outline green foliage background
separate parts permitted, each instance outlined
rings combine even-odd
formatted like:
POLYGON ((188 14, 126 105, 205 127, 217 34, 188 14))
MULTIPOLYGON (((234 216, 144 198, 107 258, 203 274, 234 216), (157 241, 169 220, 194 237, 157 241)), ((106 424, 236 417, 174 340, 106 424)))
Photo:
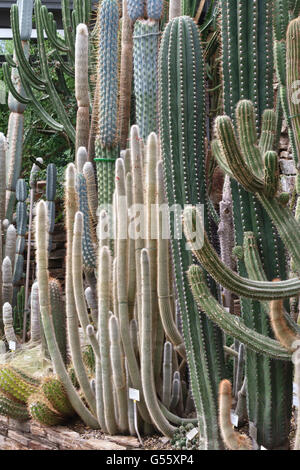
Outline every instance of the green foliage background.
MULTIPOLYGON (((43 157, 45 169, 40 171, 39 179, 45 179, 46 175, 46 168, 49 163, 54 163, 57 168, 58 179, 57 190, 57 197, 62 199, 63 193, 63 180, 65 168, 68 163, 74 161, 74 146, 67 136, 64 132, 57 132, 47 126, 44 122, 40 121, 35 112, 33 107, 28 105, 24 113, 24 138, 22 168, 22 176, 28 182, 32 165, 36 158, 43 157)), ((74 78, 68 76, 62 72, 59 65, 52 56, 54 51, 46 40, 46 46, 52 78, 73 124, 75 126, 77 106, 75 96, 75 87, 74 78)), ((7 135, 7 130, 9 115, 9 109, 7 104, 0 104, 0 131, 7 135)), ((30 61, 32 66, 37 70, 39 69, 39 62, 36 44, 32 41, 30 52, 30 61)), ((0 54, 13 53, 13 42, 10 40, 0 42, 0 54)), ((52 103, 47 99, 43 99, 43 105, 46 111, 52 116, 57 119, 53 110, 52 103)), ((0 80, 3 80, 3 72, 0 67, 0 80)))

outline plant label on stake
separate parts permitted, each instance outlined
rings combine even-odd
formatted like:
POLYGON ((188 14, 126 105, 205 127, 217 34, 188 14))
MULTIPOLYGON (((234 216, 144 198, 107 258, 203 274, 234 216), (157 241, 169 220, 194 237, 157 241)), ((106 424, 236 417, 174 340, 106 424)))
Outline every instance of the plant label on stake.
POLYGON ((140 401, 140 395, 139 390, 133 388, 129 388, 129 397, 131 400, 140 401))
POLYGON ((194 428, 186 434, 186 437, 188 441, 191 440, 198 434, 199 431, 196 427, 194 428))
POLYGON ((134 425, 137 436, 142 447, 143 447, 143 443, 141 437, 139 433, 138 427, 137 412, 137 407, 136 402, 139 401, 140 401, 140 394, 138 389, 130 388, 129 389, 129 397, 132 401, 133 400, 134 420, 134 425))
POLYGON ((16 349, 16 342, 14 341, 9 341, 9 348, 11 351, 15 351, 16 349))

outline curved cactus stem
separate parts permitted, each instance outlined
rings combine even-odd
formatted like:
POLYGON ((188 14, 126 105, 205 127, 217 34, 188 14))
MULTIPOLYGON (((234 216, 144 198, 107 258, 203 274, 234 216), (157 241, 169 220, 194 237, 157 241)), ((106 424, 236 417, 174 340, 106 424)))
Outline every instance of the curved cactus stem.
POLYGON ((142 326, 141 349, 141 373, 144 396, 152 420, 156 427, 165 435, 171 438, 176 428, 170 425, 164 416, 159 406, 155 388, 152 361, 152 313, 150 287, 150 269, 147 249, 143 249, 141 253, 141 264, 142 286, 142 326))
POLYGON ((54 365, 57 374, 65 388, 71 403, 74 409, 86 424, 91 427, 97 429, 99 426, 97 421, 83 403, 77 393, 67 372, 55 338, 55 334, 51 316, 51 311, 48 282, 49 284, 47 245, 47 232, 46 228, 47 224, 46 220, 47 216, 45 201, 40 201, 37 208, 36 233, 37 231, 37 264, 38 266, 37 277, 39 288, 40 305, 43 327, 45 334, 50 355, 54 365))
MULTIPOLYGON (((127 361, 129 374, 134 388, 140 390, 141 396, 141 400, 137 406, 144 421, 150 423, 150 417, 147 410, 144 399, 140 373, 137 360, 129 334, 130 327, 129 323, 128 306, 128 299, 127 284, 125 281, 127 278, 128 254, 127 245, 128 222, 127 217, 122 217, 118 218, 117 233, 117 251, 118 255, 117 262, 117 286, 118 310, 120 326, 120 332, 123 346, 127 361)), ((125 174, 124 161, 119 158, 116 163, 116 173, 117 205, 117 209, 120 214, 127 214, 127 208, 125 186, 125 174)))
MULTIPOLYGON (((193 249, 195 255, 201 264, 209 273, 214 279, 224 287, 238 295, 258 300, 269 300, 294 296, 299 293, 300 287, 300 280, 297 278, 279 282, 275 284, 267 281, 254 281, 240 276, 228 268, 219 258, 216 252, 210 243, 204 231, 204 240, 202 248, 193 249)), ((203 227, 200 215, 195 208, 191 208, 184 209, 184 228, 186 236, 192 247, 195 240, 195 231, 199 229, 200 233, 203 227), (185 223, 188 219, 189 223, 185 223)))
POLYGON ((267 355, 282 360, 291 360, 291 355, 278 342, 257 332, 247 327, 236 317, 228 313, 226 309, 221 306, 211 294, 206 284, 204 271, 198 266, 192 265, 189 270, 188 275, 192 291, 196 301, 209 317, 213 321, 217 323, 226 333, 237 339, 246 345, 252 350, 258 353, 267 355))
MULTIPOLYGON (((80 340, 78 330, 78 320, 74 296, 72 273, 72 256, 73 234, 74 220, 77 207, 77 200, 75 186, 75 167, 73 164, 69 164, 66 173, 66 188, 65 192, 66 212, 67 247, 66 258, 66 307, 67 325, 68 337, 71 353, 73 363, 78 381, 87 400, 92 410, 96 410, 96 401, 90 385, 82 358, 80 340)), ((50 348, 49 351, 51 355, 50 348)))

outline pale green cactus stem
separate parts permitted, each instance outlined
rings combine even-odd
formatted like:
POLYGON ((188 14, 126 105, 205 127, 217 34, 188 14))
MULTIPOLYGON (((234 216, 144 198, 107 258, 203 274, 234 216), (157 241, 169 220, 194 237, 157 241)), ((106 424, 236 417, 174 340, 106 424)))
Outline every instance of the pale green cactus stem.
MULTIPOLYGON (((83 214, 80 212, 76 212, 75 216, 73 237, 72 260, 72 269, 73 289, 76 309, 80 323, 84 332, 90 323, 84 295, 83 278, 83 263, 82 248, 83 226, 83 214)), ((94 336, 89 336, 90 343, 93 349, 95 356, 99 354, 99 344, 94 336)))
POLYGON ((38 283, 34 282, 31 289, 31 295, 30 302, 31 300, 30 331, 30 336, 31 342, 36 342, 40 340, 41 336, 40 313, 39 298, 38 283))
MULTIPOLYGON (((128 393, 128 418, 129 432, 132 436, 136 435, 135 427, 134 422, 134 405, 133 400, 130 399, 128 393)), ((132 386, 132 381, 131 383, 130 375, 128 369, 128 364, 126 358, 125 359, 125 363, 126 379, 128 390, 130 386, 131 388, 132 386)))
POLYGON ((142 318, 141 353, 141 371, 143 390, 147 407, 151 417, 152 421, 162 434, 171 438, 176 428, 169 424, 169 423, 162 412, 159 405, 156 393, 153 370, 152 359, 152 316, 150 284, 150 270, 148 253, 146 249, 143 249, 140 257, 142 280, 142 318))
POLYGON ((10 305, 12 302, 13 291, 12 276, 12 266, 10 258, 7 256, 3 259, 2 266, 2 300, 4 305, 7 301, 10 305))
POLYGON ((168 226, 164 225, 164 221, 167 220, 162 211, 167 208, 164 191, 163 178, 163 170, 162 161, 158 161, 156 170, 157 174, 157 186, 156 190, 157 194, 157 212, 158 234, 158 246, 157 269, 157 285, 159 308, 161 320, 167 337, 170 339, 176 350, 184 359, 186 357, 183 339, 176 325, 173 314, 171 300, 169 273, 170 267, 170 252, 169 241, 167 237, 169 230, 168 226))
MULTIPOLYGON (((23 139, 24 117, 24 113, 26 106, 24 102, 20 102, 9 92, 8 103, 10 111, 9 123, 7 136, 9 144, 9 148, 6 155, 6 171, 7 175, 6 180, 6 217, 11 220, 13 213, 15 202, 15 194, 16 184, 21 172, 23 139)), ((18 26, 22 51, 27 59, 29 55, 29 41, 31 36, 32 26, 32 20, 33 0, 23 1, 25 0, 18 0, 17 5, 19 13, 19 19, 18 26)), ((24 90, 20 78, 18 70, 14 67, 11 74, 11 80, 14 86, 21 98, 25 98, 24 90)), ((14 50, 14 63, 18 62, 14 50)))
POLYGON ((113 311, 117 318, 119 318, 118 300, 117 287, 118 278, 117 274, 117 270, 118 260, 117 256, 116 256, 113 261, 112 278, 112 294, 113 300, 112 298, 113 306, 113 311))
POLYGON ((140 325, 141 305, 141 268, 139 260, 141 251, 144 246, 144 239, 142 231, 144 228, 144 215, 143 211, 144 205, 144 195, 143 172, 143 167, 142 150, 140 144, 140 140, 138 127, 135 125, 131 127, 130 138, 131 161, 132 173, 133 203, 136 208, 140 207, 140 213, 134 214, 135 218, 134 219, 135 229, 136 235, 139 231, 140 236, 136 236, 135 245, 136 275, 136 286, 137 308, 137 316, 140 325))
POLYGON ((300 22, 299 17, 290 22, 287 29, 286 38, 286 86, 289 111, 289 118, 291 125, 295 142, 296 149, 295 161, 299 163, 300 153, 300 110, 298 94, 299 84, 299 78, 300 56, 299 50, 300 32, 300 22))
POLYGON ((177 378, 173 378, 172 385, 172 394, 171 398, 170 405, 169 404, 171 410, 174 410, 178 405, 180 398, 181 384, 179 379, 177 378))
POLYGON ((130 322, 130 337, 136 357, 138 357, 139 353, 139 346, 138 339, 139 335, 138 330, 138 324, 135 318, 133 318, 130 322))
POLYGON ((95 293, 91 287, 90 286, 85 289, 85 296, 94 324, 97 325, 98 323, 98 312, 97 299, 95 295, 95 293))
MULTIPOLYGON (((51 316, 51 309, 49 291, 48 257, 47 246, 47 213, 46 206, 44 201, 40 201, 37 207, 36 229, 37 251, 36 249, 37 271, 37 280, 39 288, 40 307, 43 326, 51 359, 58 376, 65 388, 67 394, 72 406, 87 426, 94 428, 98 428, 99 426, 97 421, 83 403, 76 391, 66 369, 55 338, 55 334, 51 316)), ((70 184, 70 178, 75 186, 74 167, 67 169, 68 178, 67 179, 70 184)))
POLYGON ((76 31, 75 50, 75 94, 78 106, 76 124, 76 149, 82 146, 88 148, 89 130, 89 92, 88 73, 89 51, 89 38, 87 24, 78 24, 76 31))
POLYGON ((145 220, 146 246, 149 254, 150 270, 151 299, 152 313, 152 319, 153 323, 152 328, 153 350, 154 355, 153 359, 153 363, 156 384, 158 384, 160 377, 161 367, 163 352, 164 332, 159 312, 157 290, 157 237, 156 196, 157 187, 156 174, 156 168, 158 157, 158 143, 156 134, 152 132, 147 139, 146 152, 145 177, 145 220))
POLYGON ((95 397, 91 389, 89 381, 82 358, 80 341, 78 329, 78 320, 74 296, 72 272, 72 256, 73 234, 74 220, 77 209, 77 196, 75 186, 76 172, 74 164, 70 163, 67 168, 66 175, 65 199, 66 217, 67 245, 66 256, 66 311, 67 323, 68 339, 71 352, 72 360, 77 378, 86 399, 92 411, 96 413, 96 402, 95 397))
MULTIPOLYGON (((237 274, 222 263, 213 247, 211 245, 205 232, 202 248, 197 247, 193 251, 198 260, 201 264, 217 282, 231 291, 246 298, 251 298, 257 300, 269 300, 294 296, 300 291, 300 282, 298 278, 290 279, 276 283, 265 281, 257 281, 242 277, 237 274)), ((184 220, 189 220, 188 224, 184 223, 184 229, 185 233, 192 245, 195 240, 195 230, 202 230, 202 221, 200 215, 195 208, 186 208, 184 212, 184 220)))
POLYGON ((112 375, 111 364, 109 352, 109 336, 108 327, 110 303, 110 289, 111 267, 111 256, 108 247, 105 246, 100 248, 98 256, 98 281, 97 285, 98 299, 98 326, 101 362, 102 382, 102 393, 105 421, 105 425, 109 434, 116 434, 117 426, 114 408, 113 396, 112 375))
POLYGON ((96 401, 97 413, 97 417, 100 427, 103 432, 108 432, 106 427, 104 409, 103 389, 102 384, 102 372, 101 361, 96 355, 95 381, 95 391, 96 401))
POLYGON ((0 212, 0 218, 1 224, 5 217, 5 201, 6 181, 6 145, 7 147, 6 139, 3 133, 1 131, 0 133, 0 199, 1 203, 0 212))
MULTIPOLYGON (((125 174, 124 161, 119 158, 116 162, 116 185, 117 195, 118 213, 123 215, 118 220, 117 247, 118 258, 117 267, 117 273, 118 279, 117 286, 117 290, 119 309, 119 316, 120 332, 125 355, 127 359, 129 373, 134 388, 138 389, 141 395, 141 399, 138 405, 139 410, 143 420, 150 423, 150 418, 145 404, 139 368, 129 334, 130 326, 129 327, 128 298, 127 283, 126 283, 128 268, 128 247, 127 243, 128 225, 128 219, 124 216, 127 212, 127 208, 125 188, 125 174)), ((140 255, 136 252, 136 256, 140 255)))
POLYGON ((5 257, 9 257, 11 262, 12 267, 14 267, 16 248, 16 242, 17 234, 14 225, 10 224, 8 228, 6 233, 5 248, 5 257))
MULTIPOLYGON (((136 273, 135 250, 135 241, 133 236, 129 236, 128 241, 128 298, 129 318, 133 318, 136 296, 136 273)), ((126 159, 124 158, 125 171, 126 175, 126 191, 128 214, 128 223, 130 227, 135 223, 131 214, 131 210, 133 202, 132 179, 132 174, 128 171, 126 174, 126 159)), ((130 159, 130 150, 127 154, 130 159)))
POLYGON ((20 345, 17 338, 15 334, 13 323, 12 307, 11 306, 7 301, 3 306, 3 316, 4 332, 6 340, 8 344, 11 342, 15 343, 16 349, 21 347, 20 346, 20 345))
POLYGON ((95 174, 93 164, 90 162, 86 162, 83 167, 83 174, 86 180, 88 203, 90 213, 93 224, 97 225, 97 213, 98 205, 97 192, 97 188, 95 174))
POLYGON ((168 408, 169 408, 171 402, 172 384, 172 344, 169 342, 165 342, 164 347, 163 370, 163 388, 162 401, 164 405, 168 408))
POLYGON ((120 149, 126 149, 129 131, 131 101, 132 77, 133 57, 132 53, 133 47, 133 41, 132 32, 133 26, 127 12, 127 0, 122 0, 121 38, 121 51, 120 74, 120 94, 119 105, 120 149))
POLYGON ((121 348, 119 326, 117 316, 112 315, 109 320, 110 349, 110 354, 112 369, 112 376, 116 394, 118 409, 118 425, 119 429, 122 433, 126 433, 128 429, 128 408, 127 389, 124 359, 121 348))
POLYGON ((78 173, 83 173, 83 167, 86 162, 87 162, 88 156, 86 148, 87 147, 81 146, 77 149, 76 156, 76 161, 75 163, 78 173))

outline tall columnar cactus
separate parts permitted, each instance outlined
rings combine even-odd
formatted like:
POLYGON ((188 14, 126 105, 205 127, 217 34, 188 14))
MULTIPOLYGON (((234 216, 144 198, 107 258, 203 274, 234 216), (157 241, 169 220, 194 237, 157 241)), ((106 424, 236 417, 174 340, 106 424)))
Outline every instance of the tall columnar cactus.
POLYGON ((17 338, 15 334, 13 322, 12 308, 10 304, 7 302, 3 305, 3 316, 4 332, 6 340, 9 345, 11 341, 12 342, 15 343, 15 348, 19 347, 19 344, 17 338))
POLYGON ((98 185, 98 198, 99 204, 110 204, 112 201, 112 196, 114 188, 114 164, 118 154, 118 143, 119 139, 118 124, 119 64, 118 65, 119 55, 118 48, 119 42, 118 38, 119 20, 119 6, 117 0, 103 0, 99 5, 98 15, 99 29, 99 39, 98 62, 97 79, 99 82, 99 104, 98 133, 96 139, 96 158, 98 185))
POLYGON ((78 108, 77 112, 76 129, 76 151, 82 146, 88 148, 89 130, 89 94, 88 71, 89 52, 88 35, 88 27, 84 24, 79 24, 76 30, 75 53, 75 94, 78 108))
POLYGON ((7 301, 10 305, 12 302, 13 291, 12 276, 12 267, 10 257, 6 256, 3 261, 2 266, 2 300, 4 305, 7 301))
MULTIPOLYGON (((9 124, 7 137, 9 144, 6 156, 6 167, 7 171, 6 180, 6 217, 11 220, 13 213, 15 202, 15 193, 17 181, 20 175, 21 169, 23 137, 24 114, 27 98, 26 99, 19 70, 20 63, 17 52, 15 45, 14 58, 15 66, 12 70, 10 81, 22 100, 10 93, 8 101, 10 112, 9 124)), ((32 26, 32 18, 33 0, 26 1, 22 0, 18 0, 16 5, 14 5, 14 10, 20 12, 15 18, 14 26, 18 29, 20 40, 18 44, 21 53, 27 61, 29 54, 29 41, 31 36, 32 26)))
POLYGON ((286 88, 288 104, 288 121, 290 124, 292 131, 290 134, 293 136, 293 143, 295 144, 294 153, 294 159, 297 164, 299 162, 300 154, 300 125, 299 112, 300 110, 298 93, 299 81, 299 77, 298 73, 300 61, 299 49, 300 31, 300 22, 298 17, 290 22, 287 29, 286 38, 286 88))
MULTIPOLYGON (((222 3, 221 20, 222 52, 223 57, 222 64, 224 91, 224 112, 233 119, 238 119, 242 126, 242 114, 245 119, 245 127, 239 127, 243 154, 258 168, 263 168, 258 152, 257 146, 262 144, 262 140, 257 143, 257 133, 262 125, 262 136, 265 129, 274 140, 276 126, 276 119, 268 120, 269 113, 264 110, 273 108, 273 9, 274 1, 268 0, 263 2, 251 1, 228 0, 222 3), (234 112, 238 101, 252 100, 255 112, 245 102, 234 112)), ((291 382, 291 367, 288 373, 284 365, 260 358, 251 352, 246 352, 247 395, 249 419, 257 428, 257 442, 268 448, 275 448, 287 442, 288 429, 281 427, 282 432, 278 434, 276 422, 289 422, 290 398, 284 399, 281 384, 287 380, 291 382), (267 400, 269 411, 266 419, 266 409, 257 398, 263 389, 267 400), (275 381, 277 385, 275 389, 281 398, 276 399, 283 405, 280 409, 274 403, 274 386, 271 391, 271 384, 275 381)), ((286 266, 283 245, 272 223, 269 211, 262 207, 261 202, 251 193, 253 189, 232 177, 231 184, 235 238, 236 245, 243 245, 244 232, 250 231, 255 233, 266 277, 270 280, 275 277, 286 278, 286 266)), ((267 316, 262 311, 260 304, 241 298, 242 314, 246 325, 250 327, 254 326, 258 332, 272 335, 267 316)), ((247 277, 247 270, 242 260, 238 260, 238 271, 241 276, 247 277)), ((273 149, 274 142, 272 138, 262 152, 273 149)), ((249 165, 254 169, 249 160, 249 165)))
POLYGON ((18 201, 16 211, 16 229, 17 233, 16 246, 16 253, 14 266, 13 281, 15 285, 23 277, 24 259, 23 255, 25 248, 25 237, 27 230, 27 222, 28 218, 26 201, 27 197, 27 189, 26 185, 25 180, 19 179, 17 183, 16 190, 16 197, 18 201))
POLYGON ((48 251, 50 252, 52 248, 52 235, 54 231, 55 221, 55 202, 56 192, 57 170, 55 164, 50 163, 47 167, 46 188, 46 194, 48 214, 48 251))
POLYGON ((31 306, 30 325, 30 338, 32 342, 40 341, 41 335, 40 313, 39 298, 38 287, 38 283, 36 282, 32 284, 30 302, 31 303, 30 308, 31 306))
POLYGON ((132 52, 133 48, 132 25, 132 21, 128 14, 127 0, 122 0, 121 38, 121 51, 120 74, 120 89, 119 110, 120 132, 120 148, 125 149, 126 148, 129 131, 131 100, 132 85, 133 65, 133 57, 132 52))
MULTIPOLYGON (((207 197, 205 192, 204 147, 205 108, 203 62, 199 32, 193 20, 188 17, 180 17, 172 20, 165 28, 159 54, 159 110, 161 141, 167 199, 170 206, 174 204, 204 204, 204 219, 208 222, 207 205, 207 197), (191 82, 193 86, 187 87, 191 82)), ((181 221, 179 216, 170 217, 172 248, 177 293, 179 302, 193 394, 199 419, 200 433, 203 440, 202 445, 211 449, 223 446, 218 434, 217 417, 217 385, 225 375, 222 334, 206 319, 204 314, 199 312, 189 288, 186 272, 191 262, 191 253, 186 248, 186 240, 179 236, 181 232, 181 221)))
POLYGON ((146 20, 140 19, 134 23, 133 40, 134 85, 136 109, 136 122, 140 130, 141 136, 145 143, 148 136, 151 132, 156 132, 157 128, 157 71, 158 49, 160 34, 158 21, 151 19, 146 20))
POLYGON ((127 0, 127 4, 128 14, 132 22, 134 22, 139 18, 144 16, 145 6, 145 0, 127 0))

